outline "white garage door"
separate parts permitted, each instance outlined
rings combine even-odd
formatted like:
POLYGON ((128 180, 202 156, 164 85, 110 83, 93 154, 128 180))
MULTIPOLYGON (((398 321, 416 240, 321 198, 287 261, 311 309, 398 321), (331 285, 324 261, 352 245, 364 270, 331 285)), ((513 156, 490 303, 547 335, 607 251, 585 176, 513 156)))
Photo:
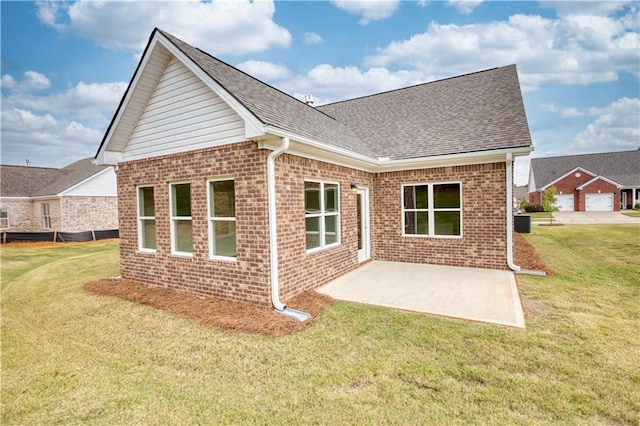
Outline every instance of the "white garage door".
POLYGON ((557 208, 558 206, 559 211, 574 211, 574 197, 573 193, 568 195, 556 195, 557 202, 556 203, 557 208))
POLYGON ((585 211, 613 211, 613 205, 614 193, 586 193, 585 196, 585 211))

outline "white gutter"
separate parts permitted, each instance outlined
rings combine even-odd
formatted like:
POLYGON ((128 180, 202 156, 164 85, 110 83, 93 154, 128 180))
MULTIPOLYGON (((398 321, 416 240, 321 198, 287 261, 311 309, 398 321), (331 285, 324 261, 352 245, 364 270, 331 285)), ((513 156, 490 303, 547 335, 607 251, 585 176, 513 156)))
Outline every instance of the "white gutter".
POLYGON ((270 272, 271 294, 271 301, 276 313, 296 320, 301 322, 305 321, 312 316, 307 313, 288 308, 280 301, 279 294, 279 281, 278 277, 279 273, 277 246, 276 191, 275 178, 275 159, 289 148, 289 137, 283 137, 281 146, 270 153, 267 158, 267 179, 268 211, 269 244, 270 250, 270 272))
POLYGON ((513 252, 514 252, 513 235, 513 157, 511 152, 506 154, 506 194, 507 234, 507 266, 518 274, 523 274, 541 276, 546 276, 546 273, 542 271, 537 271, 525 270, 514 263, 513 252))

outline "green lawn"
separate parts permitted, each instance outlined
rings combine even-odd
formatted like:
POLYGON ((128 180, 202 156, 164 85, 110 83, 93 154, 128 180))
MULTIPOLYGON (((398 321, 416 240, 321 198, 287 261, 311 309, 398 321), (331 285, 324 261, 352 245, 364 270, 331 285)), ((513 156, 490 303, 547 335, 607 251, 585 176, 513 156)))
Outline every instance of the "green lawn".
POLYGON ((630 217, 636 218, 640 218, 640 211, 631 211, 627 212, 623 212, 622 214, 627 216, 630 217))
POLYGON ((527 237, 557 274, 550 277, 519 276, 518 281, 526 311, 526 330, 474 323, 343 302, 331 306, 310 329, 275 339, 206 328, 147 306, 85 292, 83 282, 118 274, 117 244, 113 242, 76 243, 40 246, 12 245, 1 247, 2 273, 2 424, 286 424, 636 424, 640 423, 640 284, 639 227, 632 225, 537 227, 527 237))

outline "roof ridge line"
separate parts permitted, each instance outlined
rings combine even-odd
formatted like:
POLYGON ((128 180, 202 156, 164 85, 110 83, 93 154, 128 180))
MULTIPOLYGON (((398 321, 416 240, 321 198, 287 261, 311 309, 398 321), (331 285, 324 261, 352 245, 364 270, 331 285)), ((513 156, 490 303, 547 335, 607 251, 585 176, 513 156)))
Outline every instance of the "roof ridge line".
POLYGON ((501 66, 472 72, 460 75, 452 76, 425 82, 419 83, 412 85, 375 93, 371 94, 343 100, 321 105, 319 107, 329 106, 353 101, 377 96, 391 93, 414 88, 431 84, 459 78, 467 77, 473 75, 497 70, 501 68, 507 68, 505 67, 515 66, 515 64, 508 64, 510 65, 501 66))

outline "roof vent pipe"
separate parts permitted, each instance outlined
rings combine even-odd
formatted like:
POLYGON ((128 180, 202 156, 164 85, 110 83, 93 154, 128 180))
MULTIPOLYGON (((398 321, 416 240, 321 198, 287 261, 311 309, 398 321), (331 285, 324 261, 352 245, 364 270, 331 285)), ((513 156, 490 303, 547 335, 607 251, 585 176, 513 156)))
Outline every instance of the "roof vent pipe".
POLYGON ((314 99, 312 95, 311 94, 307 94, 306 96, 305 94, 304 101, 305 103, 310 106, 313 106, 314 102, 314 99))
POLYGON ((280 301, 279 294, 279 276, 277 245, 276 195, 275 174, 275 159, 289 148, 289 138, 283 137, 281 146, 269 154, 267 158, 267 179, 268 211, 269 244, 270 248, 270 267, 271 299, 275 312, 286 317, 294 319, 300 322, 303 322, 312 317, 307 313, 288 308, 280 301))

